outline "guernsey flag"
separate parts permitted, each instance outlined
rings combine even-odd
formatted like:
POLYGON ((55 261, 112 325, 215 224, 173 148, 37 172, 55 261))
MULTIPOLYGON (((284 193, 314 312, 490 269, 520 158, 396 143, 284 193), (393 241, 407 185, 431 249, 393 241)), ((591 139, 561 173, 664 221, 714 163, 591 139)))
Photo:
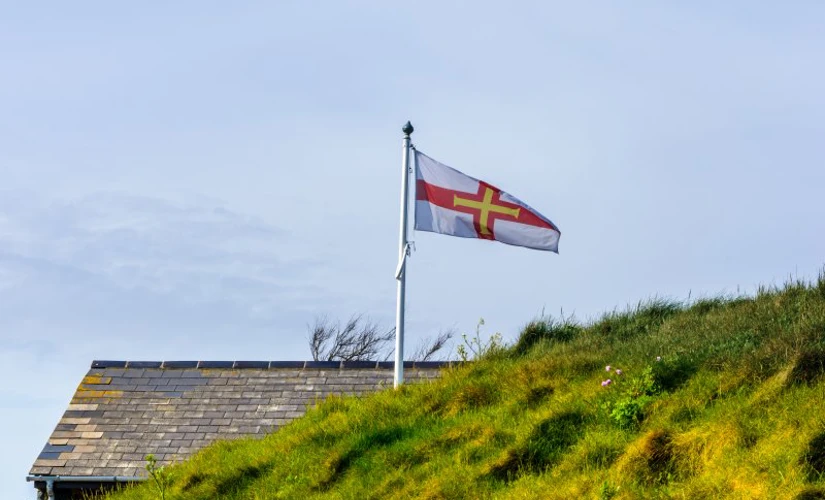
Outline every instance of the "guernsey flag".
POLYGON ((509 244, 558 253, 559 230, 552 222, 523 202, 503 191, 483 181, 478 180, 440 163, 415 149, 416 185, 415 229, 461 237, 494 240, 509 244))

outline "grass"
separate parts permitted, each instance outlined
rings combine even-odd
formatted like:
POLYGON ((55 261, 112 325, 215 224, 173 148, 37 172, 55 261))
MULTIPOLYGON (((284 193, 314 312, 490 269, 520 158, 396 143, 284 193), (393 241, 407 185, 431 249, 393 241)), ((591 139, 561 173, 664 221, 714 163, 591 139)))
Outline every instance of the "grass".
MULTIPOLYGON (((167 469, 171 484, 166 494, 167 499, 374 498, 472 498, 611 499, 657 498, 804 499, 825 498, 825 287, 825 276, 812 283, 795 281, 779 287, 761 289, 754 297, 714 298, 687 304, 655 300, 608 314, 589 325, 567 320, 542 319, 529 323, 513 347, 494 351, 477 362, 447 371, 440 380, 360 397, 330 397, 299 419, 263 439, 217 442, 183 463, 167 469)), ((154 485, 146 483, 109 495, 112 500, 159 498, 154 485)))

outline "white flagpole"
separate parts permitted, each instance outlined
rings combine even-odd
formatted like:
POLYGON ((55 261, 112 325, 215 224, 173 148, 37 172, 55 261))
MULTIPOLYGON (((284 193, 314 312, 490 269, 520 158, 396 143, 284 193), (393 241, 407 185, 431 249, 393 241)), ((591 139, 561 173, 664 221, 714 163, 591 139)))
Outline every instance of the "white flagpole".
POLYGON ((407 243, 408 204, 409 182, 410 171, 409 167, 410 137, 414 129, 409 121, 401 128, 404 135, 403 142, 402 165, 401 208, 399 250, 399 261, 396 273, 397 289, 396 334, 394 384, 396 388, 404 383, 404 337, 405 289, 406 267, 405 263, 408 252, 407 243))

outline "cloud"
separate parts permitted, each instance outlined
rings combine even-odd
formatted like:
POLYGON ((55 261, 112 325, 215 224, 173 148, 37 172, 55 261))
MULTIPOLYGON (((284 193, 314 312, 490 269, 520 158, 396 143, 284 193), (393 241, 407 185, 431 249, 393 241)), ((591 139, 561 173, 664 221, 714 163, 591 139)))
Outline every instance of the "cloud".
POLYGON ((303 258, 282 258, 283 242, 289 239, 288 233, 257 218, 239 214, 209 200, 179 201, 114 193, 99 193, 72 200, 43 200, 29 193, 11 192, 0 198, 0 325, 24 330, 33 338, 54 339, 54 332, 71 330, 107 343, 106 331, 134 331, 149 338, 167 331, 199 332, 205 340, 229 330, 290 329, 305 322, 307 309, 326 295, 321 288, 312 284, 312 275, 321 265, 303 258))

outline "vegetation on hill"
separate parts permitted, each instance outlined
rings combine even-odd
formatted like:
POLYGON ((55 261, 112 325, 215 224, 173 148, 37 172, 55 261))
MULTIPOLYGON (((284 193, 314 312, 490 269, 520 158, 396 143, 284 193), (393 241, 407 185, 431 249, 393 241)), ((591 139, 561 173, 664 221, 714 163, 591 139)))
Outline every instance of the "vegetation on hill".
MULTIPOLYGON (((359 397, 329 397, 304 416, 261 440, 219 442, 165 471, 170 477, 167 499, 372 498, 583 498, 606 499, 655 498, 825 498, 825 276, 814 283, 793 282, 780 288, 763 288, 753 297, 710 298, 686 305, 657 299, 582 326, 570 320, 539 320, 526 326, 515 346, 489 349, 479 361, 446 371, 440 381, 359 397)), ((118 500, 159 498, 156 484, 148 482, 110 496, 118 500)))

